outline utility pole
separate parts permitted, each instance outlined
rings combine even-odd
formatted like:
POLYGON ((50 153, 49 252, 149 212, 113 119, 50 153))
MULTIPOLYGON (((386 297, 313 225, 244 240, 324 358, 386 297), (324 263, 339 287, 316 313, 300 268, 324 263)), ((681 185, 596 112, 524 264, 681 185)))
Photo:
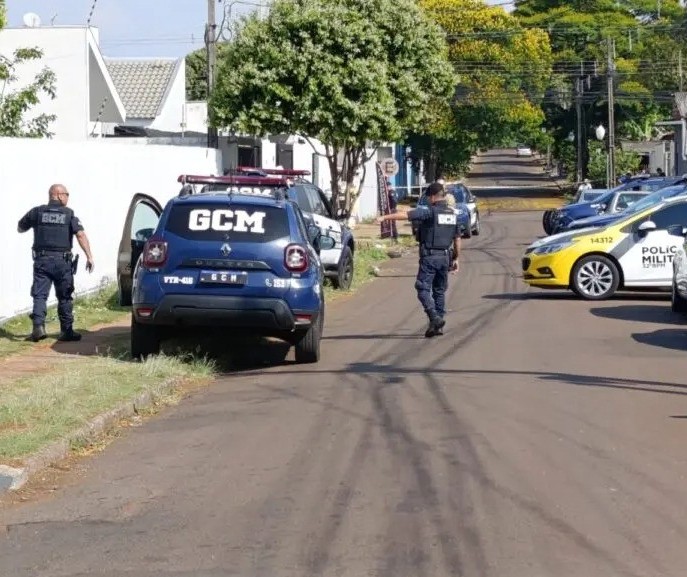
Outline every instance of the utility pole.
POLYGON ((614 108, 614 80, 613 76, 615 71, 615 43, 613 38, 608 38, 607 41, 608 50, 607 65, 608 106, 608 167, 607 188, 611 188, 615 186, 615 131, 614 108))
POLYGON ((212 109, 210 105, 211 96, 214 88, 216 59, 216 41, 217 37, 216 30, 216 19, 215 0, 207 0, 207 6, 208 14, 205 32, 205 36, 207 63, 207 95, 208 119, 207 144, 207 148, 218 148, 218 136, 217 129, 211 125, 213 117, 212 109))
POLYGON ((583 131, 582 108, 582 79, 578 77, 575 82, 575 93, 576 115, 577 126, 576 129, 577 157, 577 167, 576 182, 579 183, 583 180, 583 131))
POLYGON ((678 60, 679 82, 679 91, 682 92, 683 90, 683 76, 682 55, 682 49, 680 49, 678 55, 678 60))

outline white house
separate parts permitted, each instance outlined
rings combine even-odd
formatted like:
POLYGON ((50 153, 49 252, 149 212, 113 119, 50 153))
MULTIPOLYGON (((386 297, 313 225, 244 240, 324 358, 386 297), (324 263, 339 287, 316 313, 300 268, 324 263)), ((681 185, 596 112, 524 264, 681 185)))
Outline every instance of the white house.
MULTIPOLYGON (((186 114, 185 77, 185 58, 105 58, 106 64, 126 112, 126 126, 146 128, 154 131, 178 133, 184 129, 183 125, 186 114)), ((113 134, 115 125, 107 126, 107 134, 113 134)))
POLYGON ((123 123, 126 119, 125 108, 99 49, 99 34, 97 28, 80 26, 52 26, 33 28, 6 28, 0 31, 0 56, 11 60, 17 48, 40 48, 43 52, 44 58, 24 63, 16 68, 17 81, 8 87, 11 90, 25 86, 45 67, 49 67, 56 75, 56 96, 54 100, 43 94, 40 103, 31 110, 27 117, 32 118, 41 114, 54 114, 57 118, 49 127, 54 139, 64 141, 85 139, 100 133, 102 123, 123 123))

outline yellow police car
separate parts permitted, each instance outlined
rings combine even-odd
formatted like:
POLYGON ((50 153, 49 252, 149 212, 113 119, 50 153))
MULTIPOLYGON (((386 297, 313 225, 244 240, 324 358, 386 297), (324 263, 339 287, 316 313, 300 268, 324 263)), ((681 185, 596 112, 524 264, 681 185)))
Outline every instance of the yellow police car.
POLYGON ((580 229, 549 236, 536 241, 527 248, 522 259, 523 281, 533 287, 571 290, 580 297, 589 300, 601 300, 609 298, 619 289, 652 289, 671 288, 673 279, 672 260, 677 250, 685 241, 682 231, 687 222, 687 195, 663 200, 639 211, 629 211, 628 215, 605 226, 580 229))

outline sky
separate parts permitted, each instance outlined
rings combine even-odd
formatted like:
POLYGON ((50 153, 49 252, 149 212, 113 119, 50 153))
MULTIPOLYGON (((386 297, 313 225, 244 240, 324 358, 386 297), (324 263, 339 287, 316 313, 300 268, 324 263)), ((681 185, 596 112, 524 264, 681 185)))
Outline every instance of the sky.
MULTIPOLYGON (((29 11, 39 15, 43 25, 49 26, 52 20, 54 25, 85 25, 95 3, 90 25, 99 27, 101 51, 106 57, 178 57, 203 47, 204 26, 207 19, 207 2, 203 0, 5 0, 8 11, 8 26, 22 27, 22 16, 29 11)), ((261 0, 224 0, 217 4, 217 22, 221 21, 225 6, 229 9, 232 17, 254 10, 261 0)), ((505 0, 487 0, 489 4, 503 4, 505 0)))

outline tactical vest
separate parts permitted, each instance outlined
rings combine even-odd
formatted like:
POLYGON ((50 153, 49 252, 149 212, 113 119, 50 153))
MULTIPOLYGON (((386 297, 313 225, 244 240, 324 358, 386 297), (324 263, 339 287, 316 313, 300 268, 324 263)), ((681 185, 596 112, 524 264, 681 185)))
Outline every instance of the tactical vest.
POLYGON ((448 249, 452 246, 456 228, 458 216, 452 208, 447 206, 444 202, 430 207, 432 214, 432 218, 422 221, 420 228, 420 245, 427 249, 440 250, 448 249))
POLYGON ((67 252, 71 250, 72 246, 71 224, 72 210, 63 206, 50 204, 39 206, 37 213, 37 221, 34 230, 34 244, 33 249, 36 251, 62 251, 67 252))

